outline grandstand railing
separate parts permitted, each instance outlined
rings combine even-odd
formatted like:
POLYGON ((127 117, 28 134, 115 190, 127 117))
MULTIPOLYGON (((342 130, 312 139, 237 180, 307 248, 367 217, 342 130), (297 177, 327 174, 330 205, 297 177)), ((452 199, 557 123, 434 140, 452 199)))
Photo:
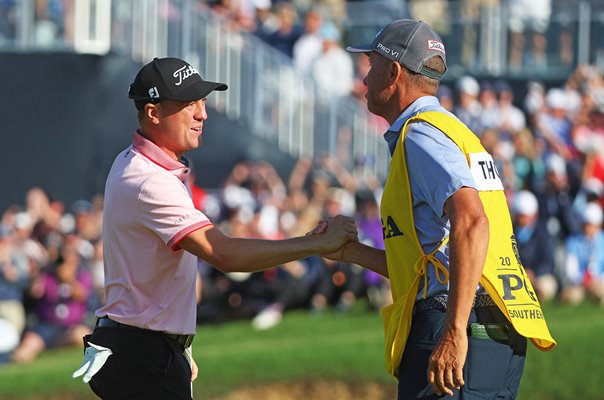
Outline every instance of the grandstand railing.
POLYGON ((353 1, 347 3, 347 18, 344 22, 347 33, 346 42, 369 41, 383 24, 395 18, 422 18, 439 32, 447 48, 447 60, 449 68, 445 79, 454 79, 464 74, 530 79, 564 79, 579 64, 594 64, 604 71, 604 0, 551 0, 551 8, 543 34, 546 44, 546 59, 540 64, 531 59, 531 49, 534 32, 531 28, 531 21, 527 22, 524 31, 524 46, 521 66, 511 65, 510 60, 511 39, 510 32, 511 18, 510 2, 505 0, 418 0, 414 1, 373 0, 369 1, 353 1), (565 47, 571 52, 569 60, 563 59, 561 50, 565 47), (414 9, 413 3, 421 6, 414 9))
MULTIPOLYGON (((376 124, 363 105, 353 98, 323 101, 318 98, 312 81, 294 69, 291 60, 249 33, 230 29, 228 22, 213 16, 206 6, 187 0, 77 0, 74 9, 66 10, 68 17, 73 15, 83 19, 75 26, 73 49, 80 52, 103 53, 110 49, 114 53, 126 55, 141 63, 149 62, 153 57, 180 57, 199 67, 206 79, 228 83, 229 91, 212 93, 207 100, 210 105, 247 127, 253 134, 278 144, 279 148, 295 157, 311 157, 335 153, 349 167, 357 160, 362 158, 368 170, 377 176, 384 177, 388 161, 386 145, 376 124), (89 13, 87 18, 80 17, 85 9, 89 13), (109 11, 111 15, 110 21, 104 17, 109 11), (87 27, 82 26, 82 20, 89 23, 87 27)), ((36 48, 36 34, 18 33, 13 46, 22 50, 36 48)), ((66 41, 54 42, 47 40, 41 48, 58 50, 69 48, 66 41)), ((19 28, 19 31, 37 31, 35 18, 20 21, 29 28, 19 28)), ((33 2, 26 0, 20 4, 20 15, 31 14, 33 2)))
MULTIPOLYGON (((360 156, 373 162, 371 166, 375 174, 383 177, 387 169, 388 158, 380 129, 361 104, 352 99, 325 101, 317 97, 312 81, 298 73, 292 66, 291 61, 250 34, 230 29, 228 22, 212 16, 205 2, 186 0, 95 0, 49 1, 47 10, 41 16, 33 0, 0 3, 0 49, 23 51, 71 51, 100 54, 111 52, 125 55, 140 63, 146 63, 156 56, 172 56, 181 57, 200 67, 207 79, 223 81, 229 84, 230 90, 210 96, 211 105, 248 127, 252 133, 276 142, 280 148, 295 156, 311 156, 323 153, 348 154, 347 163, 360 156)), ((509 12, 506 1, 494 0, 480 2, 435 0, 421 0, 422 10, 440 10, 432 24, 443 37, 448 49, 449 70, 445 78, 451 80, 467 73, 486 76, 519 77, 526 79, 564 79, 578 64, 591 63, 604 69, 604 0, 552 0, 547 26, 543 34, 547 44, 547 62, 538 64, 530 60, 531 30, 526 30, 525 45, 521 66, 510 65, 509 12), (561 44, 566 41, 571 59, 561 60, 561 44), (467 4, 489 4, 476 8, 467 4)), ((346 18, 340 21, 344 30, 346 43, 370 41, 380 26, 395 18, 416 17, 412 2, 385 0, 347 2, 346 18)))

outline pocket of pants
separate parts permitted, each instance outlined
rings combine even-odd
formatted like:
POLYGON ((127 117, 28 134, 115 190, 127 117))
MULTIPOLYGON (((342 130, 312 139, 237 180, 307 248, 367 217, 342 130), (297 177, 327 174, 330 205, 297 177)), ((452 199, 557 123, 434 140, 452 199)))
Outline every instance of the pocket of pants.
POLYGON ((468 353, 466 363, 466 382, 465 387, 470 393, 477 392, 486 397, 491 395, 507 387, 506 376, 506 372, 511 361, 512 355, 512 349, 506 344, 499 343, 493 340, 480 339, 468 337, 468 353))

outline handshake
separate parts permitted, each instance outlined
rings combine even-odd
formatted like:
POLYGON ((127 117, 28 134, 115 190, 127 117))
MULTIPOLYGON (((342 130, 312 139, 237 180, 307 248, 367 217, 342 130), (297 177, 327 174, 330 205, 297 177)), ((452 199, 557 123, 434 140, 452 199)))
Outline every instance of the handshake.
POLYGON ((323 257, 339 261, 344 261, 344 250, 349 243, 354 242, 358 242, 358 232, 354 218, 339 215, 325 220, 320 220, 313 230, 309 231, 305 236, 310 236, 318 240, 319 252, 323 257))

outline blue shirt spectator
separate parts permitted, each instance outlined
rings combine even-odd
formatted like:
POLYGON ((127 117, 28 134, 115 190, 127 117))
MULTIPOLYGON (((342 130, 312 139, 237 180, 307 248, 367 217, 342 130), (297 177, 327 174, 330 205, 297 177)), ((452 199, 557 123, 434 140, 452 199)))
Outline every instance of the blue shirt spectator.
POLYGON ((571 236, 566 240, 565 247, 564 277, 566 285, 561 296, 564 302, 574 304, 582 301, 586 294, 596 299, 600 304, 604 304, 604 235, 602 231, 603 211, 597 203, 590 203, 585 208, 583 215, 583 232, 571 236))

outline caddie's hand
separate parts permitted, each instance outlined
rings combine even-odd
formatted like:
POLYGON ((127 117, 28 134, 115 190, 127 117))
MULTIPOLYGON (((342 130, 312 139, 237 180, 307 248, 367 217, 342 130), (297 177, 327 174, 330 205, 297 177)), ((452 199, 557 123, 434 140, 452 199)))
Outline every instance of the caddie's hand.
POLYGON ((345 249, 350 242, 348 242, 339 248, 333 251, 324 253, 320 253, 321 257, 334 261, 346 261, 344 255, 345 249))
POLYGON ((328 218, 326 230, 321 235, 321 242, 323 246, 321 253, 329 253, 339 248, 347 242, 350 241, 358 241, 358 231, 355 222, 353 218, 340 215, 337 216, 329 219, 328 218))
POLYGON ((445 329, 442 339, 435 348, 430 357, 427 374, 428 381, 437 395, 441 395, 454 396, 453 390, 459 390, 464 385, 463 372, 463 367, 465 363, 468 349, 468 341, 467 332, 463 331, 462 332, 449 330, 445 329))

